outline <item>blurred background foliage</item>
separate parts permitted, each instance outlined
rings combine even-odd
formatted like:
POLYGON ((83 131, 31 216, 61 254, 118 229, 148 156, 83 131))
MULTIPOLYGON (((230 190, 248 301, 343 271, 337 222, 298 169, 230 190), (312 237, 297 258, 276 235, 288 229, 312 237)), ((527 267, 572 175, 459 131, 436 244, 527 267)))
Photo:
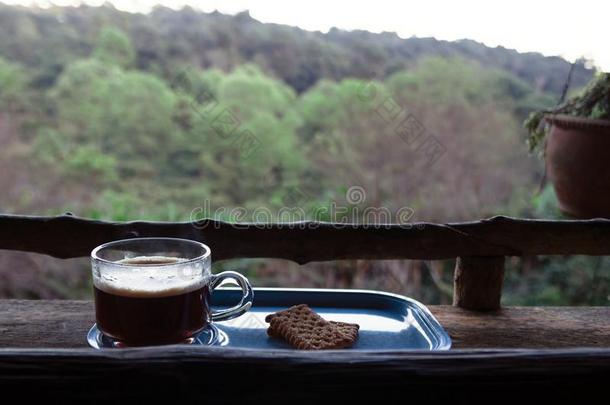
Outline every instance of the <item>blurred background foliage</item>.
MULTIPOLYGON (((241 206, 249 215, 261 206, 276 214, 281 207, 301 207, 306 214, 333 204, 347 206, 346 217, 367 207, 386 207, 394 216, 403 207, 413 208, 413 220, 443 222, 478 219, 498 214, 542 218, 560 218, 555 197, 549 185, 540 190, 543 163, 527 153, 522 122, 530 111, 555 105, 571 65, 563 59, 487 47, 472 41, 449 42, 334 29, 324 34, 254 21, 246 12, 233 16, 157 8, 148 15, 122 13, 109 6, 37 9, 0 6, 0 207, 3 213, 52 215, 69 211, 84 217, 113 220, 190 220, 192 212, 209 202, 210 216, 232 221, 241 219, 226 210, 241 206), (362 187, 367 195, 359 204, 351 204, 344 193, 352 186, 362 187), (440 148, 433 157, 425 146, 432 143, 440 148)), ((237 260, 215 266, 243 271, 259 286, 370 288, 406 294, 429 303, 450 303, 453 262, 393 261, 346 261, 300 265, 277 260, 237 260)), ((575 257, 508 258, 505 304, 606 305, 610 302, 609 258, 575 257)), ((62 261, 31 254, 0 252, 0 297, 53 298, 82 298, 91 296, 87 260, 62 261)), ((583 86, 595 73, 579 61, 573 71, 573 86, 583 86)))

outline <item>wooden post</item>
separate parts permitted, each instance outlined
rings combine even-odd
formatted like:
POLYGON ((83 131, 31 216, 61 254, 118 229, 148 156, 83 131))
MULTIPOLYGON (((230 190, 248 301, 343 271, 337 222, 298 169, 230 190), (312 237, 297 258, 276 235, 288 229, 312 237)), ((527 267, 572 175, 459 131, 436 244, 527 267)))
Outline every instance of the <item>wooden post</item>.
POLYGON ((500 308, 500 304, 504 274, 504 256, 476 256, 471 257, 458 257, 454 275, 454 286, 453 305, 463 308, 475 310, 494 310, 500 308))

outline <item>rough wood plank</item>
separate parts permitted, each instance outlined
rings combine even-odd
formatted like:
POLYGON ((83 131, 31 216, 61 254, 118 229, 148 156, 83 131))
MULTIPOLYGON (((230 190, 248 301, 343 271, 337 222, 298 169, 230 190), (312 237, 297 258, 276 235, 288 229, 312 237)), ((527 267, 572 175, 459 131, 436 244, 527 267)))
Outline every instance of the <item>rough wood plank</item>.
MULTIPOLYGON (((531 348, 610 347, 610 307, 510 307, 495 311, 480 313, 450 306, 429 306, 430 309, 451 336, 454 349, 505 348, 531 348)), ((43 348, 70 348, 87 347, 85 336, 94 321, 93 303, 89 301, 37 300, 0 300, 0 347, 43 348)))
POLYGON ((578 403, 593 401, 606 394, 607 377, 610 373, 610 307, 556 308, 505 308, 498 311, 482 313, 449 306, 430 306, 431 310, 452 336, 455 350, 444 352, 370 352, 330 351, 319 353, 280 350, 269 351, 179 346, 138 349, 98 351, 86 347, 84 335, 93 321, 93 303, 88 301, 34 301, 0 300, 0 390, 4 396, 18 395, 20 400, 34 399, 108 403, 168 398, 174 401, 261 403, 310 403, 321 399, 351 402, 382 393, 384 402, 404 402, 406 394, 410 401, 429 401, 473 404, 478 403, 515 403, 527 395, 528 401, 574 401, 578 403), (526 350, 496 349, 463 349, 470 347, 540 347, 595 346, 599 348, 526 350))
POLYGON ((491 397, 494 403, 515 403, 510 401, 534 400, 584 403, 606 394, 607 377, 610 372, 610 350, 591 349, 538 351, 483 351, 479 350, 444 352, 374 352, 351 354, 345 351, 319 352, 267 351, 182 347, 173 347, 100 351, 82 349, 66 350, 0 350, 0 389, 5 397, 16 393, 20 400, 40 396, 47 402, 56 398, 113 403, 136 399, 170 397, 175 401, 192 399, 198 402, 306 403, 341 399, 343 403, 373 396, 379 400, 404 403, 405 399, 459 403, 488 403, 491 397))
POLYGON ((454 275, 454 282, 453 305, 466 309, 479 310, 496 310, 500 308, 500 305, 504 275, 504 268, 505 256, 490 257, 459 257, 457 260, 454 275))
POLYGON ((601 347, 610 348, 610 307, 506 307, 495 311, 479 312, 448 306, 429 306, 431 311, 450 334, 454 348, 556 348, 583 347, 601 347))
POLYGON ((454 258, 460 256, 565 255, 575 254, 594 255, 610 255, 610 220, 604 219, 573 221, 532 220, 499 217, 468 223, 441 224, 425 223, 381 226, 336 224, 309 222, 259 225, 253 224, 232 224, 210 220, 205 220, 198 223, 179 223, 139 222, 119 223, 87 220, 67 215, 56 217, 33 217, 0 215, 0 249, 18 250, 42 253, 61 258, 88 256, 94 247, 105 242, 132 237, 160 236, 188 238, 201 241, 211 246, 215 259, 268 257, 288 259, 300 263, 315 261, 346 259, 394 259, 403 258, 429 260, 454 258))

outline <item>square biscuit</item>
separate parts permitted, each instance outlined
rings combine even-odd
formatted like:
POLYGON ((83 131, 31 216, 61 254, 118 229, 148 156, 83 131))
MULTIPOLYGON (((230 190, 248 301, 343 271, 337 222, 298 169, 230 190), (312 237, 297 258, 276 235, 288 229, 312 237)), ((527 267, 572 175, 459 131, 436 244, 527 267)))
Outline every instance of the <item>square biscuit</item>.
POLYGON ((308 307, 306 304, 301 304, 279 312, 268 315, 264 320, 270 324, 267 332, 270 336, 282 338, 297 349, 310 350, 339 349, 351 346, 357 340, 359 325, 343 322, 327 321, 308 307))

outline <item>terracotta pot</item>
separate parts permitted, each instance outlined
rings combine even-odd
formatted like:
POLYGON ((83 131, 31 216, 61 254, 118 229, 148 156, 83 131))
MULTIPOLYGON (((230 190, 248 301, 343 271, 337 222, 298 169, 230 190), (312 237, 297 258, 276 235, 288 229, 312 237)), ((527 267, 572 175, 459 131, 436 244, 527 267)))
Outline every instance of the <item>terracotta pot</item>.
POLYGON ((582 219, 599 217, 610 218, 610 120, 597 120, 560 115, 545 117, 552 126, 546 145, 546 157, 547 173, 554 186, 561 210, 568 215, 582 219))

